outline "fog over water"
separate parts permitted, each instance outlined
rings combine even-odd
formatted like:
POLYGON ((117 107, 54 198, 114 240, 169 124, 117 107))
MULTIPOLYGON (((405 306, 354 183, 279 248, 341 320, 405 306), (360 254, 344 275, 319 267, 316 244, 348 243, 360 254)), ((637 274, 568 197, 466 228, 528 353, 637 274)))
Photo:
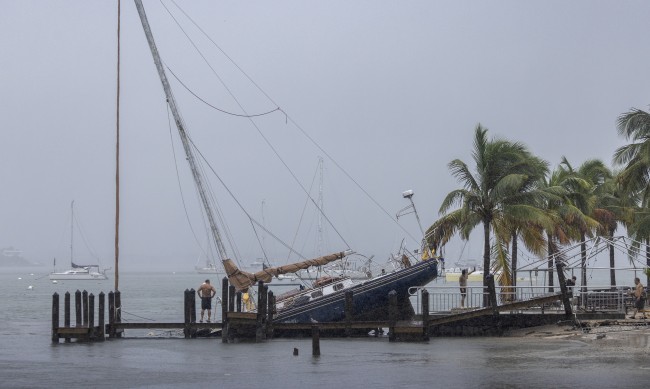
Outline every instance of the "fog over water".
MULTIPOLYGON (((317 252, 317 217, 297 181, 317 200, 319 183, 318 156, 324 157, 322 194, 325 212, 333 227, 324 222, 323 251, 353 250, 382 260, 404 243, 417 248, 421 232, 413 215, 401 217, 397 226, 390 217, 409 204, 400 194, 411 188, 424 229, 437 218, 443 196, 459 186, 446 167, 455 157, 470 162, 473 131, 478 122, 489 129, 489 135, 522 142, 554 168, 564 155, 576 166, 593 157, 611 164, 612 152, 626 141, 616 135, 615 118, 633 107, 647 110, 650 103, 650 51, 646 50, 650 5, 647 1, 441 2, 420 1, 232 2, 163 0, 144 2, 163 61, 176 76, 168 75, 192 140, 208 162, 205 170, 237 248, 230 253, 246 263, 263 256, 261 245, 271 261, 286 262, 289 251, 267 234, 251 232, 251 223, 209 170, 214 169, 249 215, 306 256, 317 252), (207 106, 185 89, 179 80, 205 101, 228 112, 253 114, 282 109, 251 120, 222 113, 207 106), (265 93, 261 92, 189 21, 187 14, 265 93), (175 23, 171 13, 213 67, 208 67, 175 23)), ((54 257, 65 264, 70 254, 70 204, 73 199, 80 232, 75 232, 75 255, 111 266, 113 259, 115 203, 116 2, 61 1, 57 2, 3 0, 0 16, 0 103, 2 118, 0 165, 0 247, 17 247, 28 260, 50 267, 54 257)), ((199 203, 175 128, 171 128, 164 96, 133 2, 122 1, 121 44, 121 270, 191 270, 207 240, 199 203)), ((445 248, 450 261, 481 257, 482 238, 477 235, 465 246, 456 240, 445 248)))

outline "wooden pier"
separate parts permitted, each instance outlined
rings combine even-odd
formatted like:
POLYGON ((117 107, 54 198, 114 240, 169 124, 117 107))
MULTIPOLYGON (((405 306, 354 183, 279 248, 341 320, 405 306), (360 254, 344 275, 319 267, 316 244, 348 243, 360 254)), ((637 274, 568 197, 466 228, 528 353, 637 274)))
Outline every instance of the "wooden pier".
MULTIPOLYGON (((64 324, 60 327, 59 295, 54 293, 52 303, 52 342, 57 343, 62 339, 69 343, 73 338, 77 341, 102 341, 108 338, 120 338, 126 329, 171 329, 182 330, 184 338, 209 337, 220 336, 224 343, 247 341, 263 342, 274 337, 317 336, 336 336, 341 337, 366 336, 373 330, 377 336, 387 327, 390 341, 428 341, 430 336, 460 332, 456 329, 449 331, 449 326, 462 327, 464 322, 473 321, 470 326, 474 327, 515 326, 519 325, 526 326, 545 321, 557 321, 558 314, 542 313, 543 319, 537 319, 532 314, 526 314, 526 320, 508 321, 508 317, 515 317, 517 311, 531 307, 542 307, 562 301, 565 309, 562 319, 573 319, 572 310, 564 282, 562 268, 558 265, 561 292, 541 297, 498 305, 493 277, 488 277, 488 307, 439 316, 429 315, 429 293, 423 289, 421 293, 421 315, 410 320, 399 320, 397 296, 394 291, 389 293, 387 312, 389 317, 375 321, 356 321, 353 309, 354 294, 349 290, 345 296, 345 320, 338 322, 304 323, 286 323, 274 322, 273 317, 276 311, 274 294, 260 281, 258 287, 257 312, 245 312, 241 294, 224 278, 222 284, 222 322, 196 323, 196 293, 194 289, 184 290, 184 319, 183 323, 171 322, 121 322, 121 292, 108 292, 108 323, 105 323, 105 297, 103 292, 99 294, 96 325, 95 320, 95 296, 86 292, 75 291, 75 324, 71 323, 70 293, 66 292, 64 300, 64 324), (510 312, 505 315, 499 315, 504 312, 510 312)), ((475 331, 471 333, 488 334, 481 330, 475 331)))

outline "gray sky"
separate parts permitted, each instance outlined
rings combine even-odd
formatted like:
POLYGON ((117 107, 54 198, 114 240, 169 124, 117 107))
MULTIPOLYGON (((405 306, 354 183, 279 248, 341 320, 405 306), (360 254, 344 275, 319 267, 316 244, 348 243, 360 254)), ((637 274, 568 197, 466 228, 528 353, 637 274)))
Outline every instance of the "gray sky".
MULTIPOLYGON (((456 157, 471 163, 472 134, 478 122, 489 129, 489 135, 522 142, 555 168, 564 154, 575 165, 596 157, 610 164, 614 149, 625 143, 614 130, 617 116, 633 107, 647 109, 650 104, 650 53, 647 49, 649 1, 445 1, 273 1, 176 1, 275 102, 269 101, 195 31, 173 2, 163 1, 201 48, 218 74, 249 114, 281 107, 392 216, 407 204, 400 193, 411 188, 425 229, 437 216, 441 200, 459 185, 450 175, 446 164, 456 157)), ((14 1, 2 0, 0 18, 0 105, 2 112, 0 167, 0 247, 12 246, 24 250, 27 259, 49 264, 54 256, 65 262, 69 255, 69 206, 72 199, 86 239, 106 267, 113 261, 116 34, 116 1, 14 1)), ((180 183, 190 218, 200 240, 205 240, 195 193, 174 128, 171 141, 164 96, 133 2, 122 1, 121 167, 121 268, 192 270, 200 250, 189 228, 179 188, 180 183)), ((180 108, 193 140, 249 213, 289 243, 294 239, 306 196, 248 120, 220 114, 197 101, 170 76, 180 108)), ((383 259, 398 248, 405 234, 326 158, 323 192, 326 212, 351 249, 383 259)), ((164 62, 198 95, 224 110, 241 111, 157 0, 144 2, 164 62)), ((280 112, 254 121, 304 186, 309 188, 321 154, 280 112)), ((247 220, 210 176, 243 262, 262 256, 247 220)), ((314 213, 307 211, 303 221, 296 248, 307 255, 314 251, 314 213)), ((288 252, 265 236, 264 243, 271 259, 285 260, 288 252)), ((346 248, 331 228, 326 229, 326 248, 334 252, 346 248)), ((416 239, 421 234, 412 214, 399 220, 416 239)), ((481 241, 475 237, 460 258, 480 256, 481 241)), ((447 246, 447 257, 456 262, 461 256, 460 243, 447 246)), ((76 249, 82 259, 87 253, 81 242, 76 249)), ((407 237, 409 248, 418 244, 407 237)))

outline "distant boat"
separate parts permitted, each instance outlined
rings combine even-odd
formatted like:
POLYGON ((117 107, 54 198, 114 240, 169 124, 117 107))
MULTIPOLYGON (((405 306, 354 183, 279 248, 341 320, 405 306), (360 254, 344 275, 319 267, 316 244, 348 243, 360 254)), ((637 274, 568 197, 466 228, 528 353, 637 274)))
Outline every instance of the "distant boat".
POLYGON ((50 273, 49 278, 51 280, 105 280, 109 278, 105 275, 106 270, 100 271, 99 266, 97 265, 75 265, 73 262, 73 268, 62 272, 54 272, 50 273))
POLYGON ((225 274, 222 270, 217 268, 214 264, 210 263, 206 263, 205 266, 197 266, 195 267, 195 271, 199 274, 225 274))
POLYGON ((71 235, 70 248, 70 255, 71 269, 65 271, 59 272, 56 271, 56 257, 54 260, 54 271, 49 274, 49 280, 104 280, 108 279, 107 275, 105 274, 108 269, 101 271, 99 265, 94 264, 92 265, 79 265, 74 263, 73 249, 74 223, 74 200, 71 203, 71 224, 70 231, 71 235))

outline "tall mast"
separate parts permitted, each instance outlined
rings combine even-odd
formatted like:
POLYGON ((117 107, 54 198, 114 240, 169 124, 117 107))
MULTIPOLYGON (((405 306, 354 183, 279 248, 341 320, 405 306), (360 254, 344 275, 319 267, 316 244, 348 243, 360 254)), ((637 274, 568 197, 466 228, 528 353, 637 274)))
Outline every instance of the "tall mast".
POLYGON ((115 198, 116 207, 115 210, 115 232, 114 249, 115 261, 114 259, 115 273, 114 290, 119 291, 119 226, 120 206, 119 167, 120 131, 120 50, 120 0, 118 0, 117 19, 117 67, 116 112, 116 170, 115 179, 116 183, 115 198))
POLYGON ((220 256, 222 261, 226 260, 228 256, 224 246, 211 209, 204 185, 203 179, 197 166, 195 157, 191 149, 191 146, 186 133, 184 124, 178 111, 177 105, 170 86, 161 60, 152 34, 144 8, 141 0, 134 0, 136 5, 150 49, 164 90, 167 98, 167 102, 174 118, 192 174, 211 228, 211 231, 220 256))
POLYGON ((319 171, 320 175, 319 184, 319 190, 318 205, 319 209, 318 216, 318 233, 317 254, 318 256, 322 255, 323 236, 323 232, 322 223, 324 209, 323 206, 323 158, 319 156, 318 161, 319 159, 319 171))
POLYGON ((71 265, 72 267, 73 259, 73 240, 74 220, 74 200, 72 200, 71 203, 71 220, 70 229, 71 233, 70 250, 70 259, 71 265))

